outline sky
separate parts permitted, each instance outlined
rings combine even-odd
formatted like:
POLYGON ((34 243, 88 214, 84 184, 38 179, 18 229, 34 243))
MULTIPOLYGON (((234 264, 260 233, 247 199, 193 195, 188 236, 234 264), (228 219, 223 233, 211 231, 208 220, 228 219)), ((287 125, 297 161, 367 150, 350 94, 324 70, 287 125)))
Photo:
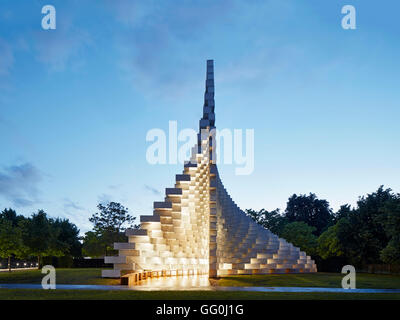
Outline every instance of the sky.
POLYGON ((2 0, 0 4, 0 208, 11 207, 26 217, 42 208, 51 216, 67 218, 78 226, 82 233, 92 229, 88 219, 95 212, 98 202, 119 201, 135 216, 151 214, 153 201, 163 201, 165 187, 173 187, 175 174, 182 172, 182 164, 152 165, 146 161, 146 151, 150 144, 145 137, 149 130, 159 128, 168 132, 169 121, 177 121, 178 129, 197 128, 202 114, 206 60, 214 58, 215 78, 216 125, 218 129, 254 129, 254 171, 249 175, 235 175, 235 165, 221 164, 219 170, 224 186, 241 209, 285 209, 288 196, 313 192, 320 198, 328 200, 334 210, 347 203, 355 206, 359 196, 374 192, 381 184, 400 193, 400 105, 399 1, 369 1, 231 0, 175 1, 75 0, 18 1, 2 0), (42 7, 49 4, 56 8, 56 30, 42 29, 42 7), (356 29, 343 29, 341 8, 349 3, 356 8, 356 29))

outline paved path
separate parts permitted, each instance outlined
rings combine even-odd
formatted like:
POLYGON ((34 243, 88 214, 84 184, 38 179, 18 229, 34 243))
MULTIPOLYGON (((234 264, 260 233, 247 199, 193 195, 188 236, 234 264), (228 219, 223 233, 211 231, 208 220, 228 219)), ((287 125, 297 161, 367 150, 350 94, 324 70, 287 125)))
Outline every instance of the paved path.
MULTIPOLYGON (((353 289, 331 288, 309 287, 217 287, 211 286, 189 287, 164 287, 140 286, 142 285, 127 287, 129 286, 123 286, 115 285, 117 286, 103 285, 76 285, 58 284, 55 289, 66 290, 103 290, 148 291, 179 291, 183 290, 194 291, 240 291, 263 292, 301 292, 305 293, 310 292, 320 292, 331 293, 329 292, 340 293, 400 293, 400 289, 353 289)), ((0 289, 42 289, 41 284, 0 284, 0 289)))
MULTIPOLYGON (((12 268, 11 271, 17 271, 32 270, 38 269, 38 267, 28 267, 26 268, 12 268)), ((0 268, 0 272, 9 272, 9 269, 5 268, 2 268, 1 270, 0 268)))

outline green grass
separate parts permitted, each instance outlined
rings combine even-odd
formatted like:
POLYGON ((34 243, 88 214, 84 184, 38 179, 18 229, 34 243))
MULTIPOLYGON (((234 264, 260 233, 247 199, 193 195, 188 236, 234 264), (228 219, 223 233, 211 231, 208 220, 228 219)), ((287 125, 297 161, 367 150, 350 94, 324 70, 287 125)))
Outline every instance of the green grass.
MULTIPOLYGON (((26 289, 0 289, 0 300, 9 299, 13 300, 24 299, 33 299, 37 300, 46 299, 92 299, 96 300, 129 299, 186 300, 226 299, 230 300, 287 299, 346 299, 386 299, 393 299, 400 300, 400 294, 387 294, 375 293, 371 294, 359 293, 280 293, 245 292, 199 291, 120 291, 88 290, 48 290, 26 289)), ((327 287, 340 288, 343 275, 332 273, 318 273, 316 274, 246 275, 222 277, 218 279, 212 279, 213 285, 224 286, 264 286, 277 287, 281 286, 300 287, 327 287)), ((101 278, 101 269, 56 269, 56 280, 58 284, 83 284, 106 285, 119 285, 119 279, 107 279, 101 278)), ((364 274, 359 273, 356 277, 357 288, 370 288, 381 289, 400 288, 400 275, 388 275, 364 274)), ((44 274, 39 270, 25 270, 27 271, 0 272, 0 283, 23 283, 40 284, 44 274)))
POLYGON ((216 300, 220 299, 227 300, 319 300, 392 300, 390 299, 400 300, 400 294, 374 294, 332 293, 271 293, 249 292, 227 292, 205 291, 123 291, 78 290, 53 290, 19 289, 0 289, 0 300, 216 300))
MULTIPOLYGON (((314 274, 282 274, 260 275, 242 275, 222 277, 218 279, 212 280, 213 285, 222 286, 256 286, 279 287, 320 287, 341 288, 341 282, 344 275, 337 273, 318 273, 314 274)), ((356 287, 360 289, 400 289, 400 275, 371 274, 361 273, 356 273, 356 287)))
MULTIPOLYGON (((228 276, 211 280, 213 285, 222 286, 257 286, 280 287, 325 287, 340 288, 342 279, 344 275, 337 273, 317 273, 315 274, 283 274, 261 275, 246 275, 228 276)), ((56 282, 59 284, 81 284, 104 285, 119 285, 119 279, 113 279, 101 278, 101 269, 87 268, 80 269, 56 269, 56 282)), ((400 289, 400 275, 368 274, 359 272, 356 276, 356 284, 357 288, 392 289, 400 289)), ((33 283, 40 284, 44 274, 39 270, 24 270, 26 271, 0 272, 0 283, 33 283)))
MULTIPOLYGON (((63 269, 59 268, 61 269, 56 269, 56 283, 61 284, 80 284, 103 285, 119 285, 120 283, 119 279, 109 279, 101 277, 101 269, 92 268, 70 269, 63 269)), ((0 272, 0 283, 21 283, 40 284, 44 276, 41 272, 41 270, 24 270, 22 271, 0 272)))

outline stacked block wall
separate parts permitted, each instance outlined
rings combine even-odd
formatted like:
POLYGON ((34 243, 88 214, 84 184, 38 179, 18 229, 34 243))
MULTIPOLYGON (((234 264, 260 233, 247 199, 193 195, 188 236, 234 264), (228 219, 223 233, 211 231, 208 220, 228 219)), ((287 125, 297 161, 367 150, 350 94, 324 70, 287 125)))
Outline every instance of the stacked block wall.
POLYGON ((105 262, 114 264, 114 270, 103 270, 102 277, 119 277, 124 274, 135 271, 167 271, 170 275, 203 274, 209 274, 209 222, 210 202, 209 151, 207 139, 202 141, 203 147, 202 153, 196 153, 197 147, 193 148, 193 153, 191 161, 185 165, 183 173, 176 175, 175 187, 166 189, 166 195, 163 202, 154 202, 154 211, 152 216, 141 216, 141 222, 140 229, 135 230, 129 229, 126 233, 129 239, 128 243, 115 243, 113 247, 119 251, 119 256, 105 257, 105 262))
POLYGON ((216 188, 217 192, 216 207, 216 251, 217 263, 215 275, 253 274, 282 273, 316 272, 316 266, 313 260, 298 248, 289 243, 285 240, 280 238, 256 223, 241 210, 234 202, 228 194, 217 173, 216 178, 216 188))

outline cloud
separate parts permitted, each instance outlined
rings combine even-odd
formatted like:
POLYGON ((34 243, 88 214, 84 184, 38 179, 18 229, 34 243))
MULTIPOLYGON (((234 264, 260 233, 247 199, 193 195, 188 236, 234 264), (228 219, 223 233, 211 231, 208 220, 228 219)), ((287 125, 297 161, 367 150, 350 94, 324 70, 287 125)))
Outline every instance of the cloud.
POLYGON ((150 1, 134 1, 119 0, 106 2, 117 23, 123 24, 122 31, 116 37, 116 47, 120 54, 118 61, 121 71, 130 79, 134 86, 142 90, 150 89, 151 94, 157 94, 163 96, 177 95, 181 96, 190 91, 196 82, 193 77, 198 72, 197 68, 204 68, 204 61, 210 52, 209 43, 215 28, 225 27, 221 20, 230 15, 234 6, 233 1, 220 1, 182 2, 177 6, 170 2, 150 1), (193 63, 195 58, 200 64, 193 63))
POLYGON ((19 198, 15 198, 14 197, 13 202, 16 207, 27 207, 31 206, 36 202, 27 199, 19 198))
POLYGON ((202 27, 216 22, 218 23, 235 8, 235 3, 229 0, 213 1, 215 0, 204 0, 200 2, 190 1, 182 1, 178 6, 173 2, 153 0, 144 1, 140 0, 106 0, 109 10, 114 14, 116 20, 129 27, 134 28, 142 28, 142 30, 149 30, 149 28, 156 30, 167 30, 173 36, 185 40, 191 39, 203 31, 202 27))
POLYGON ((99 195, 97 199, 98 203, 103 204, 105 204, 111 202, 112 196, 108 194, 104 194, 104 193, 100 195, 99 195))
POLYGON ((112 190, 116 190, 121 188, 122 184, 118 184, 116 185, 109 185, 108 188, 112 190))
POLYGON ((64 210, 63 217, 67 219, 78 226, 80 230, 80 235, 84 235, 84 233, 92 229, 92 225, 89 221, 90 214, 86 212, 84 213, 76 214, 76 212, 71 213, 67 210, 64 210))
POLYGON ((106 6, 114 15, 118 21, 126 25, 133 26, 137 25, 149 16, 154 9, 154 2, 151 0, 147 1, 146 4, 142 1, 128 0, 105 0, 106 6))
POLYGON ((299 61, 298 48, 284 39, 276 38, 269 31, 261 32, 258 28, 266 25, 272 27, 291 18, 295 13, 292 1, 275 0, 250 2, 242 0, 232 1, 182 1, 178 6, 168 1, 162 2, 155 0, 144 1, 134 0, 111 0, 106 2, 116 22, 123 25, 122 31, 116 35, 115 44, 120 56, 117 62, 121 71, 142 94, 165 98, 183 99, 195 92, 203 85, 203 79, 198 77, 199 72, 204 72, 205 59, 216 58, 216 77, 219 83, 238 83, 239 87, 254 88, 264 87, 277 76, 288 70, 298 70, 299 61))
POLYGON ((37 185, 42 179, 42 174, 35 166, 30 163, 25 163, 25 164, 6 167, 0 173, 0 196, 13 203, 14 206, 19 207, 27 207, 39 202, 38 196, 39 192, 37 185))
POLYGON ((67 210, 71 209, 76 210, 84 210, 86 209, 80 206, 79 205, 68 198, 64 198, 64 209, 67 210))
POLYGON ((144 185, 145 189, 153 193, 153 194, 158 196, 161 195, 161 192, 158 190, 148 185, 144 185))
POLYGON ((302 69, 299 65, 306 55, 304 49, 298 46, 290 45, 278 45, 272 48, 267 44, 260 44, 257 52, 237 58, 223 67, 218 72, 218 83, 222 84, 237 85, 242 88, 260 90, 259 86, 263 87, 270 82, 275 82, 284 75, 286 79, 302 69))
POLYGON ((34 47, 36 51, 36 57, 38 61, 48 66, 50 72, 55 72, 63 71, 67 68, 80 66, 84 63, 83 54, 86 48, 92 45, 93 43, 90 33, 84 29, 75 27, 71 17, 66 16, 61 19, 57 20, 57 29, 45 31, 42 30, 34 34, 34 47))
POLYGON ((68 219, 73 223, 80 227, 80 234, 82 235, 87 231, 91 229, 92 227, 91 223, 89 221, 90 212, 88 211, 77 203, 68 198, 64 198, 62 202, 63 216, 63 217, 68 219))

